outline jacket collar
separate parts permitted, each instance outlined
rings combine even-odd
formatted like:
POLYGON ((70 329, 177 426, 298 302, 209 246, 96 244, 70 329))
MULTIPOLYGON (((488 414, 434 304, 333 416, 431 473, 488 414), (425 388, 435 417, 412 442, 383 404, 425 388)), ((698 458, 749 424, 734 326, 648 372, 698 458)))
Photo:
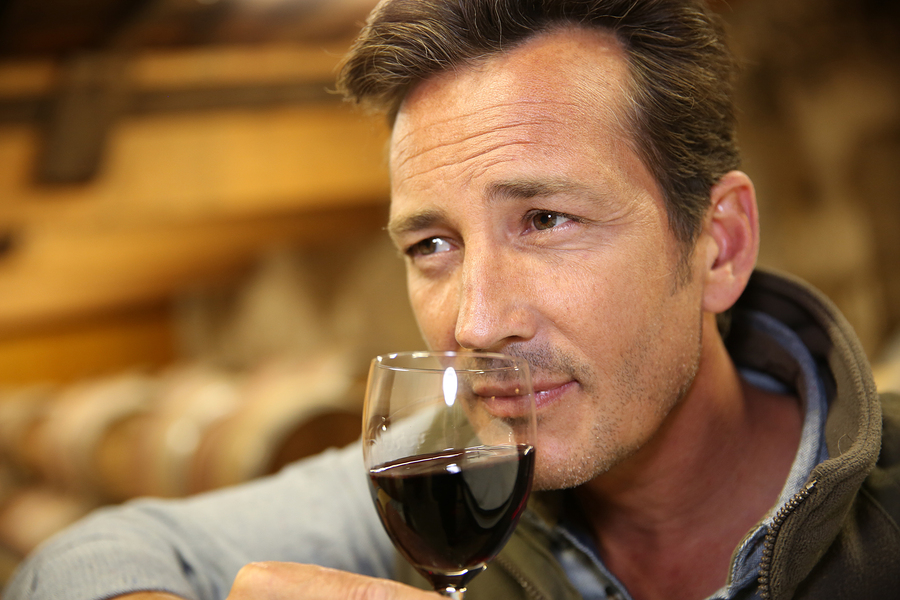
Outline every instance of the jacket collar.
MULTIPOLYGON (((768 561, 771 567, 761 580, 763 596, 774 598, 790 597, 838 535, 845 515, 851 508, 860 486, 875 465, 881 445, 881 410, 875 385, 866 356, 854 332, 845 319, 827 298, 798 279, 765 271, 756 271, 735 308, 757 310, 773 316, 796 333, 812 354, 824 384, 829 406, 825 432, 829 458, 814 469, 805 488, 776 519, 776 526, 770 529, 768 561)), ((727 340, 729 350, 737 362, 769 372, 788 383, 796 385, 800 374, 798 365, 781 348, 744 327, 737 321, 727 340)))

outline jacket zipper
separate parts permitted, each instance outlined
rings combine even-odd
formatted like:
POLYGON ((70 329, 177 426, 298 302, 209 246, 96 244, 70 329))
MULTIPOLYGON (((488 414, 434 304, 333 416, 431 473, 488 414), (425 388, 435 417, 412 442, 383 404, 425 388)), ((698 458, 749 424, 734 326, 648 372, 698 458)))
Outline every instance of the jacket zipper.
POLYGON ((529 579, 525 577, 524 573, 513 564, 503 558, 498 556, 493 560, 503 567, 517 582, 525 592, 528 597, 534 600, 553 600, 543 595, 529 579))
POLYGON ((817 480, 814 479, 798 492, 784 505, 777 512, 771 524, 767 525, 767 532, 764 539, 762 554, 760 561, 758 581, 759 589, 759 595, 762 600, 771 600, 770 583, 772 562, 775 540, 785 520, 810 494, 817 484, 817 480))

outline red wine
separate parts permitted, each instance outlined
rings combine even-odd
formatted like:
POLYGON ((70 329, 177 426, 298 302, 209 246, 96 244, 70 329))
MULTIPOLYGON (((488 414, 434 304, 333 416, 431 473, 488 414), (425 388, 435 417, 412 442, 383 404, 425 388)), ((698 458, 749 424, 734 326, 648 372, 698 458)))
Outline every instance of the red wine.
POLYGON ((410 457, 380 465, 370 471, 370 488, 382 522, 402 555, 436 586, 463 585, 484 568, 484 564, 496 555, 509 538, 524 508, 533 479, 534 453, 532 446, 488 446, 410 457))

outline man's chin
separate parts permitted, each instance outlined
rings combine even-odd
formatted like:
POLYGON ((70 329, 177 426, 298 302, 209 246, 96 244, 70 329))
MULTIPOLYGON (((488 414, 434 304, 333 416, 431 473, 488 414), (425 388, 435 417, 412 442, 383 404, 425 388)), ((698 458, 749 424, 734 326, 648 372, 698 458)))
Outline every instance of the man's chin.
POLYGON ((534 491, 543 491, 569 489, 582 485, 607 471, 611 467, 601 464, 589 464, 586 457, 580 457, 580 460, 543 462, 538 458, 533 486, 534 491))
POLYGON ((532 488, 540 491, 575 488, 603 475, 623 463, 637 451, 640 446, 604 448, 592 447, 587 443, 580 443, 569 440, 565 443, 550 443, 545 437, 537 447, 534 483, 532 488))

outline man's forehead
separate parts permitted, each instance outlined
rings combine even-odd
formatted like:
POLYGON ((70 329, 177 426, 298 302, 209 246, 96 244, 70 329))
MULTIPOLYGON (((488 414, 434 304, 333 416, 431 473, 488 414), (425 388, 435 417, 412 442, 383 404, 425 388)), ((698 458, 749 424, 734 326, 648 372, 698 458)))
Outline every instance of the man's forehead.
MULTIPOLYGON (((625 147, 629 134, 622 115, 629 74, 625 54, 613 35, 577 27, 538 36, 502 54, 434 76, 411 91, 398 114, 391 137, 390 166, 392 180, 391 233, 423 229, 442 218, 439 199, 462 190, 453 183, 479 181, 471 193, 483 200, 545 196, 582 185, 588 176, 563 176, 557 162, 578 141, 583 163, 590 162, 599 148, 606 148, 602 156, 613 156, 609 146, 625 147), (479 178, 486 168, 491 169, 492 177, 479 178), (430 207, 422 206, 423 198, 431 198, 430 207)), ((594 162, 591 167, 595 177, 605 167, 594 162)))
MULTIPOLYGON (((527 101, 552 101, 561 97, 581 100, 584 104, 602 110, 608 105, 621 106, 630 78, 626 51, 617 37, 608 30, 573 25, 538 34, 506 50, 473 62, 455 66, 437 73, 413 86, 402 101, 394 125, 394 132, 407 126, 412 106, 419 117, 426 115, 437 121, 450 111, 476 111, 480 101, 500 103, 512 94, 526 106, 527 101)), ((393 137, 392 142, 403 138, 393 137)))

